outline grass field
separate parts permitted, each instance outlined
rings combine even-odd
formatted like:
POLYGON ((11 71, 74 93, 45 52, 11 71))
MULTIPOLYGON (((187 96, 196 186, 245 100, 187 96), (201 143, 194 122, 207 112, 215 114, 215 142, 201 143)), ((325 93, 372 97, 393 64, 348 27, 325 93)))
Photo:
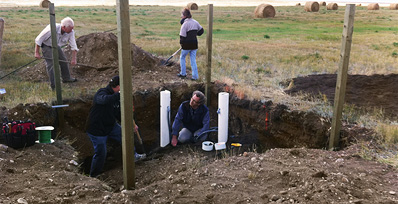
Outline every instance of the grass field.
MULTIPOLYGON (((221 80, 228 83, 236 83, 251 98, 262 98, 265 90, 281 93, 280 83, 291 78, 312 74, 337 73, 340 56, 345 7, 330 11, 322 6, 319 12, 309 13, 302 7, 276 7, 276 18, 258 19, 253 17, 254 7, 214 7, 212 80, 221 80)), ((364 7, 356 7, 353 38, 349 68, 349 74, 365 75, 398 73, 398 11, 385 8, 375 11, 369 11, 364 7)), ((35 7, 25 8, 0 8, 0 15, 5 21, 0 71, 0 77, 34 59, 34 39, 49 22, 48 10, 35 7)), ((179 48, 180 8, 176 7, 144 6, 130 7, 131 41, 145 50, 161 57, 168 57, 179 48)), ((68 15, 75 20, 75 29, 77 37, 91 33, 111 30, 116 33, 116 9, 112 7, 61 7, 56 9, 57 22, 68 15)), ((14 95, 1 101, 2 106, 12 107, 20 103, 48 102, 55 99, 55 93, 47 92, 49 84, 25 82, 15 74, 0 81, 0 88, 14 89, 14 95)), ((205 34, 199 38, 199 49, 197 59, 200 78, 204 80, 206 65, 207 7, 200 7, 198 11, 193 11, 193 18, 199 21, 205 29, 205 34)), ((382 122, 375 129, 392 143, 397 143, 397 125, 382 122)), ((299 101, 294 104, 304 109, 316 109, 330 116, 332 108, 327 104, 311 103, 299 101)), ((80 93, 65 86, 63 94, 64 98, 77 97, 80 93)), ((271 99, 278 102, 278 98, 271 99)), ((350 117, 349 113, 344 117, 350 117)))
MULTIPOLYGON (((251 88, 267 88, 278 89, 281 81, 298 76, 321 73, 336 73, 340 59, 341 39, 344 19, 345 7, 341 7, 337 10, 326 10, 326 7, 321 7, 319 12, 305 12, 302 7, 276 7, 276 18, 258 19, 253 17, 254 7, 214 7, 212 80, 221 80, 233 82, 251 88)), ((349 73, 366 75, 379 74, 398 73, 396 66, 398 59, 398 28, 396 24, 398 17, 398 11, 385 8, 377 11, 369 11, 364 7, 356 7, 353 39, 349 69, 349 73)), ((1 76, 29 62, 34 60, 34 39, 38 34, 49 22, 48 10, 37 7, 0 8, 0 15, 5 21, 0 72, 1 76)), ((180 8, 176 7, 144 6, 132 6, 130 18, 131 28, 131 39, 133 43, 158 56, 167 57, 179 48, 180 8)), ((77 37, 91 33, 116 29, 116 9, 112 7, 60 7, 55 9, 57 22, 68 15, 75 20, 75 29, 77 37)), ((193 12, 193 18, 199 21, 206 30, 205 34, 199 38, 198 64, 200 77, 204 78, 205 73, 207 18, 207 7, 202 7, 193 12)), ((17 74, 1 80, 1 85, 7 87, 22 87, 30 84, 19 84, 20 79, 17 74)), ((13 105, 22 101, 16 99, 5 103, 13 105)), ((253 93, 254 98, 261 97, 253 93)), ((44 88, 38 85, 38 89, 44 88)))

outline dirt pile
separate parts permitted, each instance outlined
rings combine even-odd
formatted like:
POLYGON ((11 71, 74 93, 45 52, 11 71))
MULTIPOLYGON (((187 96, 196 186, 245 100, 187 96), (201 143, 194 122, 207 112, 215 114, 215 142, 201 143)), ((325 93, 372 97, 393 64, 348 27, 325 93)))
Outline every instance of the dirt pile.
MULTIPOLYGON (((398 103, 396 103, 398 96, 396 89, 398 86, 398 74, 390 74, 388 75, 373 75, 369 76, 361 75, 348 75, 345 100, 347 103, 355 105, 362 108, 367 111, 373 111, 373 108, 382 109, 386 117, 394 118, 398 118, 398 103)), ((325 95, 330 103, 333 104, 336 84, 337 75, 333 74, 324 74, 320 75, 311 75, 292 79, 293 88, 292 87, 284 92, 294 95, 301 93, 306 93, 317 98, 322 97, 321 94, 325 95)))
MULTIPOLYGON (((79 37, 76 41, 79 51, 77 55, 77 65, 70 68, 72 76, 78 79, 78 83, 67 84, 71 86, 83 87, 104 86, 113 75, 118 75, 119 71, 118 62, 118 55, 117 36, 112 33, 93 33, 79 37)), ((179 64, 173 63, 172 66, 161 66, 161 59, 149 53, 132 43, 131 45, 132 61, 132 68, 133 88, 136 90, 158 87, 165 83, 175 80, 176 81, 180 80, 176 75, 179 71, 179 64)), ((27 68, 21 72, 24 79, 37 82, 47 82, 48 80, 44 61, 41 62, 32 67, 27 68)), ((70 47, 66 47, 65 50, 66 55, 70 57, 70 47)))
MULTIPOLYGON (((1 186, 0 199, 1 203, 31 203, 225 203, 363 203, 397 203, 398 171, 391 166, 364 160, 359 157, 360 149, 355 145, 343 151, 335 152, 321 150, 296 148, 290 149, 273 149, 262 154, 250 152, 245 153, 237 149, 234 153, 230 152, 207 152, 199 151, 200 147, 192 146, 180 146, 176 148, 168 148, 156 157, 149 160, 136 163, 136 189, 128 191, 123 190, 123 175, 121 166, 115 166, 109 169, 98 179, 88 177, 79 173, 73 150, 61 140, 57 140, 54 144, 37 144, 31 147, 18 151, 11 149, 0 151, 0 173, 3 177, 0 181, 1 186)), ((108 160, 107 163, 117 162, 108 160)))

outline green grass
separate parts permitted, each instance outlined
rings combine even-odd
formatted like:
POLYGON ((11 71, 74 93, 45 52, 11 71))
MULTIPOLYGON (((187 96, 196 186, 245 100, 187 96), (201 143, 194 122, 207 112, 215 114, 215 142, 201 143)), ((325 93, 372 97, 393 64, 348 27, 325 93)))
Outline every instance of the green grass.
MULTIPOLYGON (((329 11, 323 8, 318 12, 305 12, 303 7, 287 6, 289 7, 276 7, 276 18, 259 19, 253 17, 254 7, 215 7, 213 17, 213 39, 212 80, 234 81, 253 98, 262 98, 261 89, 267 89, 279 90, 281 82, 287 79, 317 73, 336 73, 338 67, 342 36, 345 7, 341 7, 336 11, 329 11)), ((365 75, 398 73, 398 69, 391 69, 398 64, 398 27, 394 25, 398 20, 398 14, 395 10, 382 9, 378 11, 370 11, 358 6, 355 15, 354 30, 349 70, 349 74, 360 74, 365 75)), ((36 7, 0 8, 0 15, 5 21, 5 28, 0 69, 1 76, 33 60, 34 48, 34 39, 38 34, 49 22, 48 10, 36 7)), ((179 48, 180 8, 167 6, 130 6, 131 41, 145 50, 161 57, 168 57, 179 48)), ((59 7, 55 8, 57 22, 68 15, 75 20, 75 29, 77 37, 96 32, 100 32, 117 28, 115 7, 59 7)), ((200 77, 205 77, 206 61, 207 10, 204 5, 198 10, 193 12, 193 17, 202 24, 205 29, 205 34, 199 38, 199 47, 197 59, 200 77)), ((2 104, 11 106, 21 102, 26 103, 27 98, 16 99, 2 101, 2 104)), ((2 87, 14 81, 23 81, 15 75, 11 78, 0 81, 2 87)), ((53 99, 51 95, 47 95, 40 99, 36 99, 28 102, 53 99)), ((65 94, 73 96, 74 90, 70 90, 65 86, 65 94)))

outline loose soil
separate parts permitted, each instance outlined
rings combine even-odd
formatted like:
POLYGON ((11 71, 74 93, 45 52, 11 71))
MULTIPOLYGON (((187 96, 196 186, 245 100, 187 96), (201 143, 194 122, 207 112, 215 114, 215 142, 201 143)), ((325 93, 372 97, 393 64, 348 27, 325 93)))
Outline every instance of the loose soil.
MULTIPOLYGON (((213 83, 215 91, 229 91, 231 95, 231 131, 239 138, 250 138, 254 133, 257 141, 267 141, 278 145, 269 144, 266 148, 260 148, 255 141, 245 140, 245 146, 221 151, 203 152, 200 144, 184 145, 156 149, 158 133, 156 129, 158 118, 149 115, 159 109, 159 104, 150 99, 161 90, 174 89, 172 101, 179 101, 187 99, 194 89, 203 89, 203 84, 180 79, 176 75, 180 69, 177 63, 171 66, 159 66, 161 59, 133 45, 133 64, 132 68, 134 93, 135 115, 145 143, 149 144, 137 151, 151 153, 148 158, 135 164, 136 181, 134 190, 124 190, 123 185, 123 174, 120 147, 110 144, 110 151, 103 174, 98 178, 89 178, 85 172, 88 162, 83 160, 92 156, 92 148, 90 142, 84 132, 84 122, 91 104, 92 96, 86 96, 68 101, 72 106, 65 109, 66 127, 53 132, 55 140, 53 144, 38 144, 17 150, 1 145, 0 150, 0 203, 398 203, 398 170, 390 165, 376 162, 374 157, 368 160, 362 159, 364 149, 377 152, 372 139, 374 132, 355 126, 343 125, 343 134, 347 141, 360 140, 359 145, 346 142, 341 151, 325 151, 318 145, 324 145, 327 123, 310 113, 300 113, 270 101, 264 102, 247 101, 223 84, 213 83), (269 112, 271 121, 269 129, 263 130, 264 118, 269 112), (288 137, 299 131, 312 131, 307 133, 302 133, 296 142, 288 143, 296 138, 288 137), (277 136, 277 132, 283 132, 286 137, 277 136), (295 121, 298 117, 306 121, 295 121), (294 121, 303 126, 293 125, 294 121), (285 121, 284 125, 277 121, 285 121), (270 138, 265 138, 268 133, 270 138)), ((65 85, 83 89, 90 87, 104 87, 111 76, 118 74, 117 37, 110 33, 94 33, 77 39, 79 50, 78 59, 79 65, 72 68, 72 74, 79 82, 65 85)), ((396 106, 395 100, 381 100, 397 94, 390 90, 396 86, 380 83, 372 83, 373 79, 396 77, 392 76, 357 76, 367 80, 349 80, 352 84, 347 99, 358 106, 378 106, 393 111, 396 106), (368 85, 377 95, 371 97, 362 89, 368 85)), ((30 118, 38 124, 47 125, 54 124, 56 112, 49 104, 22 104, 13 108, 2 107, 0 115, 19 120, 30 118)), ((288 90, 291 95, 300 91, 309 92, 317 87, 315 94, 322 93, 332 100, 333 82, 316 78, 321 76, 308 76, 305 80, 319 84, 300 83, 300 79, 294 79, 294 88, 288 90)), ((26 80, 48 83, 44 64, 38 64, 24 71, 26 80)), ((212 126, 216 125, 217 114, 212 113, 212 126)), ((171 109, 176 110, 180 102, 174 102, 171 109)), ((396 154, 397 148, 392 147, 389 151, 396 154)), ((332 81, 334 76, 324 76, 332 81)), ((392 84, 398 80, 391 79, 392 84)))
MULTIPOLYGON (((386 117, 394 118, 398 118, 398 103, 394 102, 398 97, 398 93, 395 88, 398 87, 398 74, 390 74, 388 75, 373 75, 369 76, 361 75, 348 75, 346 89, 345 102, 354 105, 367 111, 371 111, 377 109, 381 110, 386 117)), ((321 98, 326 95, 327 100, 334 104, 334 99, 337 76, 336 74, 322 74, 320 75, 312 75, 293 79, 289 82, 293 85, 287 90, 285 92, 292 95, 301 94, 309 94, 310 97, 321 98)))

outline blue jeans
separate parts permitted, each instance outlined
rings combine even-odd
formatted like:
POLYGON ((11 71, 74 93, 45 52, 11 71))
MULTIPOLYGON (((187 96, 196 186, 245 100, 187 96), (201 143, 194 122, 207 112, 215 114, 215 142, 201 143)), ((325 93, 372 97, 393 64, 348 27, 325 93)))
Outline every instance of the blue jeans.
POLYGON ((109 135, 103 136, 95 136, 88 133, 87 133, 91 140, 93 144, 94 150, 94 154, 91 165, 90 176, 93 177, 97 176, 97 175, 101 174, 103 168, 105 163, 107 152, 107 147, 106 149, 108 137, 115 140, 119 143, 121 144, 121 126, 117 123, 116 123, 113 128, 109 135))
POLYGON ((180 57, 180 59, 181 70, 180 74, 185 76, 186 74, 186 60, 185 60, 187 55, 190 54, 190 60, 192 71, 192 77, 193 79, 197 79, 199 78, 198 73, 196 61, 196 57, 197 49, 193 50, 186 50, 182 49, 180 57))
POLYGON ((202 142, 207 138, 207 133, 203 134, 199 137, 197 138, 193 136, 196 135, 197 135, 201 129, 197 130, 193 135, 192 132, 186 128, 182 128, 180 132, 179 133, 178 140, 180 143, 184 143, 193 142, 195 143, 199 141, 202 142))

